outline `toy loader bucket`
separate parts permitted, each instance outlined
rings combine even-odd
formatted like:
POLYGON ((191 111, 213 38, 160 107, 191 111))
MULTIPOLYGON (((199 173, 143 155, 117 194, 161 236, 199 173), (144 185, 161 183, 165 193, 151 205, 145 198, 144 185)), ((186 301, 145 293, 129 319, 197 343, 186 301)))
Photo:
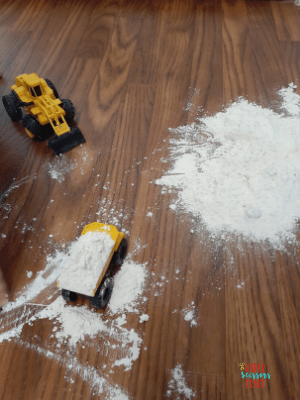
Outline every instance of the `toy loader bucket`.
POLYGON ((85 143, 86 141, 78 127, 73 127, 70 131, 59 136, 56 136, 50 139, 47 144, 55 153, 57 155, 64 153, 76 147, 82 143, 85 143))

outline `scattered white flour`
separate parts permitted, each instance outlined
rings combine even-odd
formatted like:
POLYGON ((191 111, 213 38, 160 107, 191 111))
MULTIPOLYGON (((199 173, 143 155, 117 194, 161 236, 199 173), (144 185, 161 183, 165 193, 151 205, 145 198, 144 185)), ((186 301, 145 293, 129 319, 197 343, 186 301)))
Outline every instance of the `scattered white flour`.
MULTIPOLYGON (((153 282, 152 287, 156 289, 154 293, 154 296, 159 297, 157 296, 161 295, 165 290, 164 286, 169 282, 168 278, 167 280, 164 275, 159 275, 161 276, 157 276, 157 280, 154 287, 154 283, 153 282)), ((155 276, 154 272, 153 275, 154 276, 155 276)))
POLYGON ((108 304, 109 309, 113 314, 118 313, 125 311, 132 312, 138 312, 136 309, 137 302, 143 292, 146 278, 147 274, 146 264, 138 264, 130 260, 128 261, 125 260, 119 272, 115 275, 114 282, 114 289, 112 293, 111 298, 108 304))
POLYGON ((79 237, 69 248, 68 253, 62 266, 62 272, 58 279, 59 283, 59 287, 65 289, 90 296, 92 296, 102 272, 115 244, 110 235, 103 232, 87 232, 86 234, 79 237))
MULTIPOLYGON (((129 400, 129 396, 124 393, 118 385, 109 384, 107 380, 102 376, 100 376, 97 369, 87 364, 83 365, 78 362, 75 357, 67 357, 61 354, 61 352, 57 353, 45 349, 37 345, 24 342, 20 340, 17 340, 16 343, 28 349, 33 350, 39 354, 51 360, 57 361, 60 365, 63 364, 67 372, 80 377, 83 381, 88 383, 91 388, 91 392, 96 393, 99 395, 105 393, 105 400, 129 400)), ((74 383, 74 380, 69 378, 70 383, 74 383)))
MULTIPOLYGON (((60 296, 49 305, 37 304, 35 299, 52 284, 53 290, 57 293, 54 283, 58 278, 73 246, 79 241, 75 241, 69 246, 69 250, 58 251, 53 255, 47 257, 47 264, 45 270, 38 272, 36 277, 21 293, 14 302, 8 303, 3 309, 1 316, 0 344, 5 340, 18 339, 22 333, 23 327, 27 324, 31 325, 38 319, 47 319, 55 321, 51 336, 56 338, 58 348, 65 342, 71 348, 81 343, 82 346, 88 344, 88 338, 93 344, 96 336, 101 336, 101 343, 107 354, 108 350, 118 349, 117 355, 113 354, 113 361, 112 368, 123 366, 126 370, 130 370, 134 361, 139 357, 142 340, 133 329, 127 330, 122 326, 127 323, 125 314, 114 320, 109 319, 104 320, 102 314, 90 309, 86 306, 68 305, 60 296), (120 344, 111 345, 110 340, 120 344)), ((124 279, 124 285, 118 285, 118 279, 113 291, 117 309, 123 308, 128 311, 131 306, 135 306, 139 296, 142 292, 146 273, 145 265, 141 265, 131 262, 127 262, 124 269, 119 270, 120 279, 124 279), (132 289, 129 297, 118 293, 118 287, 132 289)))
MULTIPOLYGON (((27 176, 23 178, 18 181, 15 181, 15 178, 13 178, 13 182, 5 192, 0 196, 0 200, 2 204, 0 204, 0 209, 6 207, 3 207, 3 200, 8 197, 8 196, 14 189, 18 188, 22 185, 28 183, 29 183, 38 178, 38 176, 36 173, 31 177, 27 176)), ((7 205, 10 207, 11 207, 11 205, 7 205)))
POLYGON ((57 339, 59 343, 68 342, 69 347, 76 346, 81 341, 86 341, 87 337, 91 339, 100 334, 106 334, 109 338, 113 338, 121 343, 123 352, 121 358, 114 362, 113 366, 125 366, 125 370, 131 369, 133 361, 138 358, 142 341, 136 332, 132 328, 130 331, 122 327, 119 321, 113 322, 103 320, 101 314, 90 310, 85 306, 68 306, 60 295, 51 305, 46 307, 33 317, 31 318, 30 323, 37 319, 44 319, 46 318, 50 320, 54 319, 61 324, 60 329, 53 327, 53 334, 57 339))
MULTIPOLYGON (((196 313, 197 311, 193 301, 192 303, 182 310, 180 312, 183 316, 185 321, 190 322, 190 326, 191 328, 197 326, 197 322, 198 318, 196 315, 196 313)), ((176 313, 180 310, 175 310, 171 313, 176 313)))
POLYGON ((114 322, 115 322, 117 326, 122 326, 126 324, 127 324, 127 316, 125 314, 121 314, 123 315, 119 317, 114 320, 114 322))
MULTIPOLYGON (((129 208, 122 204, 123 200, 118 206, 114 205, 114 196, 109 195, 102 197, 102 199, 98 201, 98 210, 95 214, 99 216, 98 222, 110 224, 115 225, 120 225, 125 226, 125 221, 128 225, 132 225, 132 221, 133 209, 129 208)), ((123 229, 123 232, 129 237, 130 232, 123 229)))
POLYGON ((190 327, 198 326, 197 325, 197 323, 196 308, 193 301, 188 307, 182 310, 182 313, 184 317, 184 320, 190 322, 190 327))
POLYGON ((174 137, 171 141, 171 156, 174 161, 173 167, 160 179, 156 180, 156 184, 179 189, 179 199, 175 204, 200 217, 213 236, 226 232, 234 232, 255 241, 268 240, 274 247, 279 246, 283 240, 293 240, 295 223, 300 216, 300 96, 294 92, 295 86, 292 84, 278 92, 282 100, 282 106, 288 114, 280 114, 242 99, 230 105, 225 111, 199 119, 199 123, 173 129, 174 137))
POLYGON ((67 174, 69 173, 77 167, 77 163, 72 163, 70 159, 68 159, 66 155, 62 154, 63 155, 56 156, 53 162, 49 162, 47 166, 47 171, 49 175, 51 178, 56 180, 60 183, 64 181, 67 174))
POLYGON ((143 314, 138 318, 140 318, 139 321, 141 323, 145 322, 149 320, 149 315, 145 314, 143 314))
POLYGON ((47 257, 47 261, 46 266, 44 270, 38 272, 36 277, 30 284, 26 286, 16 299, 14 302, 10 302, 4 307, 2 312, 8 312, 22 306, 25 304, 30 302, 34 299, 44 290, 57 280, 61 272, 62 264, 66 258, 65 252, 61 251, 56 251, 54 255, 47 257))
POLYGON ((124 366, 126 371, 131 369, 133 363, 139 356, 142 340, 139 336, 133 329, 129 330, 123 328, 119 320, 111 321, 104 321, 99 313, 90 310, 85 306, 75 306, 69 305, 59 296, 53 303, 41 309, 35 310, 34 313, 26 311, 26 307, 18 318, 10 324, 5 324, 12 328, 0 334, 0 344, 5 340, 9 341, 13 338, 19 338, 24 326, 27 324, 31 325, 38 319, 44 319, 55 320, 55 324, 59 323, 60 327, 54 326, 52 331, 57 340, 57 347, 60 347, 62 343, 67 343, 70 348, 75 346, 80 342, 87 343, 87 338, 91 339, 100 334, 103 341, 103 334, 108 339, 113 339, 120 343, 120 348, 122 351, 118 353, 119 358, 115 360, 113 366, 124 366))
POLYGON ((171 373, 173 378, 169 381, 168 388, 166 395, 168 397, 172 396, 172 400, 180 400, 180 396, 184 396, 184 398, 189 400, 196 396, 192 389, 188 388, 186 384, 181 365, 178 364, 172 371, 171 373))
POLYGON ((33 273, 32 271, 26 271, 27 277, 30 278, 32 277, 33 273))
POLYGON ((132 328, 130 331, 124 328, 116 327, 117 328, 112 327, 110 330, 110 336, 116 337, 122 344, 122 349, 126 348, 124 356, 114 362, 113 366, 124 366, 126 371, 130 370, 134 361, 138 359, 140 352, 140 347, 142 343, 142 340, 132 328))

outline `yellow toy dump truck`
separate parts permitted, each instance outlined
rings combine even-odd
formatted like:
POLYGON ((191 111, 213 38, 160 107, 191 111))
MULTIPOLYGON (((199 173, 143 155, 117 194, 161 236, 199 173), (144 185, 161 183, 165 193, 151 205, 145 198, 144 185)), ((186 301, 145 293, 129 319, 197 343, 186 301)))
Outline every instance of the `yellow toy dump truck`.
POLYGON ((16 77, 16 83, 11 88, 13 92, 2 97, 4 106, 10 118, 15 122, 21 120, 27 133, 30 137, 41 141, 46 139, 55 132, 55 136, 48 141, 48 145, 57 155, 63 153, 72 149, 85 141, 84 137, 78 127, 70 128, 68 124, 72 122, 75 116, 75 109, 71 101, 67 99, 60 100, 56 89, 50 80, 46 79, 42 79, 35 73, 28 74, 23 74, 16 77), (23 106, 26 114, 24 117, 21 107, 23 106))
MULTIPOLYGON (((61 294, 66 301, 76 301, 78 296, 89 299, 92 306, 96 308, 104 308, 110 299, 113 287, 113 280, 110 274, 112 271, 112 267, 117 267, 122 264, 126 255, 127 247, 127 242, 124 237, 124 233, 118 232, 115 226, 95 222, 85 226, 80 236, 85 235, 90 232, 95 232, 100 233, 94 241, 93 244, 96 248, 99 254, 92 257, 90 253, 84 255, 83 247, 72 248, 74 253, 69 254, 68 261, 63 265, 63 269, 57 281, 57 286, 62 289, 61 294), (91 260, 97 261, 92 265, 91 260)), ((84 243, 84 248, 91 250, 92 237, 89 235, 84 243)), ((79 239, 74 245, 79 244, 79 239)), ((83 246, 82 241, 80 246, 83 246)))

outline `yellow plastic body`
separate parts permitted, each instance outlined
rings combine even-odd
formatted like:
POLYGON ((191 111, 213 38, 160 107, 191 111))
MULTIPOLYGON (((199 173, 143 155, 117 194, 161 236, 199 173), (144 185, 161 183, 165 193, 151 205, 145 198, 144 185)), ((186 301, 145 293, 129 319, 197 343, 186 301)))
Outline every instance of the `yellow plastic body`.
POLYGON ((47 84, 45 80, 40 78, 35 72, 30 74, 23 74, 16 77, 16 83, 11 87, 23 103, 30 103, 28 106, 24 105, 25 112, 30 115, 34 116, 42 126, 43 125, 50 123, 55 133, 59 136, 70 131, 70 129, 64 117, 66 114, 65 110, 59 105, 62 104, 60 99, 55 98, 53 91, 47 84))
POLYGON ((29 137, 33 139, 35 137, 34 134, 32 134, 26 127, 25 130, 29 137))
MULTIPOLYGON (((118 248, 121 242, 125 235, 121 232, 119 232, 115 226, 96 222, 95 222, 85 226, 81 234, 82 235, 86 234, 88 232, 103 232, 110 236, 115 243, 115 244, 106 262, 102 272, 94 289, 93 290, 92 296, 94 296, 108 268, 114 253, 118 248)), ((59 282, 57 282, 57 286, 59 286, 59 282)))

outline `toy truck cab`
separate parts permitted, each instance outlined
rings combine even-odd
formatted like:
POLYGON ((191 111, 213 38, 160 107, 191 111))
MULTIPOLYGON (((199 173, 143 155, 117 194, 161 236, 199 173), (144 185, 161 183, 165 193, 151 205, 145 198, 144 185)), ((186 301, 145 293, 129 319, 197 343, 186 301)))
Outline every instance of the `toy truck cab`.
MULTIPOLYGON (((28 75, 26 74, 21 75, 16 78, 16 84, 12 86, 12 90, 17 96, 23 106, 24 106, 26 114, 31 115, 36 119, 41 126, 45 126, 46 124, 50 123, 55 133, 59 136, 70 131, 70 129, 65 119, 66 111, 63 107, 63 104, 61 100, 55 96, 55 89, 53 85, 50 81, 47 82, 43 79, 39 78, 37 74, 33 73, 28 75)), ((27 132, 30 137, 34 137, 34 134, 25 127, 27 132)))
POLYGON ((16 79, 16 84, 12 86, 12 89, 18 97, 23 104, 26 105, 32 104, 35 98, 39 97, 43 95, 49 95, 53 94, 53 91, 47 90, 47 85, 44 80, 39 78, 37 74, 33 73, 29 75, 25 74, 19 75, 16 79))
POLYGON ((73 280, 77 282, 72 282, 72 267, 62 272, 57 282, 57 286, 62 289, 61 293, 63 298, 67 301, 76 301, 79 296, 90 300, 91 305, 97 308, 104 308, 108 302, 112 292, 113 286, 113 280, 109 275, 109 267, 112 265, 120 266, 123 262, 126 255, 127 247, 127 242, 124 237, 124 233, 118 232, 115 226, 95 222, 86 226, 81 233, 82 236, 90 232, 97 232, 102 233, 102 240, 105 246, 105 253, 103 257, 99 259, 96 266, 92 266, 92 273, 88 271, 86 263, 76 270, 76 275, 73 280))

